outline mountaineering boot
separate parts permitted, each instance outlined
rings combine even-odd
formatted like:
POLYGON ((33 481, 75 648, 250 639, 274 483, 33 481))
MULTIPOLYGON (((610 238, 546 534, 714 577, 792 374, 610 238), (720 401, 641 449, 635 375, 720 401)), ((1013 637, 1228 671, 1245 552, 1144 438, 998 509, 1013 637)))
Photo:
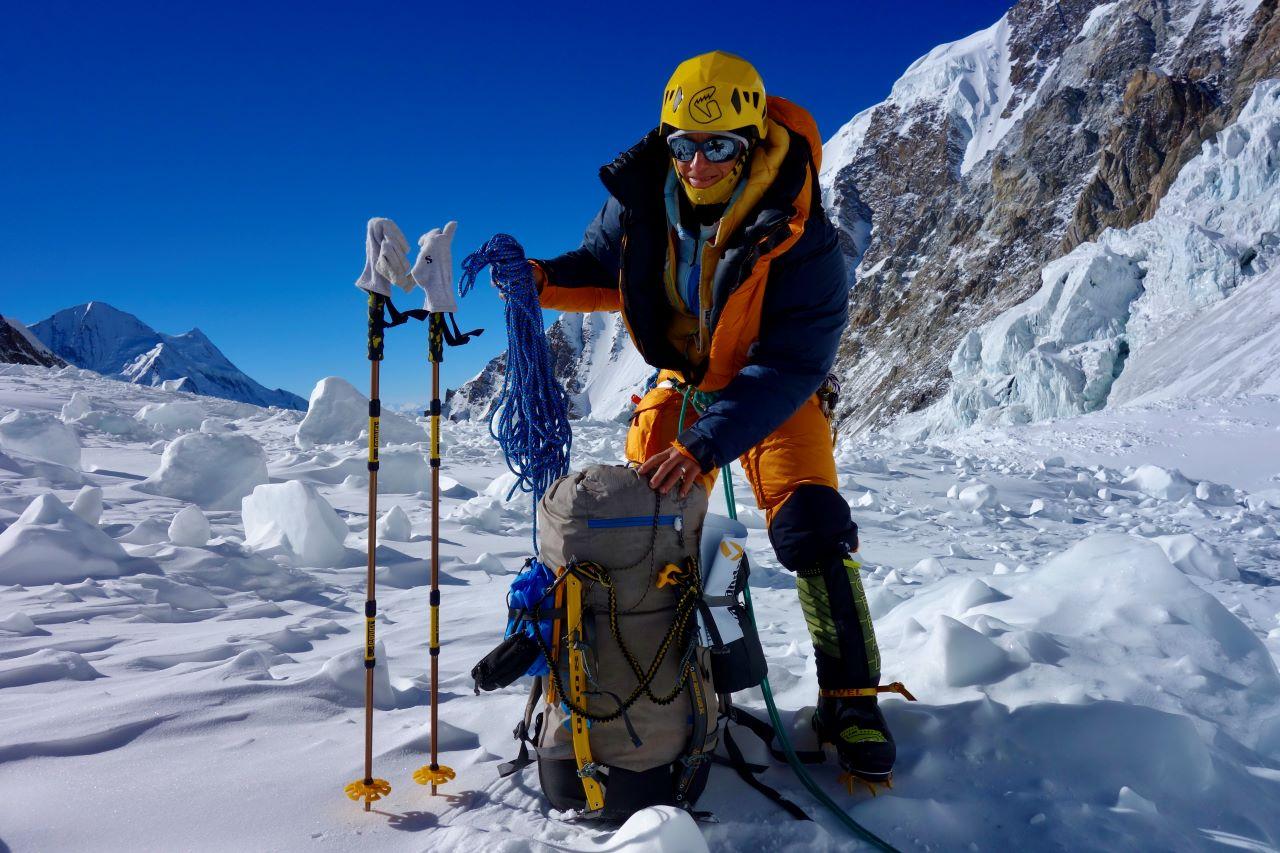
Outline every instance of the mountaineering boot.
POLYGON ((820 695, 813 722, 820 739, 835 745, 843 771, 869 782, 889 782, 897 751, 875 695, 857 695, 864 691, 874 690, 880 680, 880 658, 857 561, 847 554, 824 560, 797 575, 797 587, 806 622, 814 644, 820 695))
POLYGON ((857 559, 852 556, 858 549, 857 525, 852 520, 847 502, 835 489, 817 484, 801 484, 775 514, 768 534, 781 563, 797 575, 797 592, 815 651, 820 698, 813 723, 821 739, 835 744, 844 771, 872 784, 889 781, 896 753, 894 743, 876 703, 875 688, 880 682, 880 657, 857 559))
POLYGON ((839 698, 841 697, 820 697, 813 719, 813 725, 821 741, 832 743, 836 748, 841 769, 867 782, 890 782, 896 755, 896 746, 875 697, 839 698))

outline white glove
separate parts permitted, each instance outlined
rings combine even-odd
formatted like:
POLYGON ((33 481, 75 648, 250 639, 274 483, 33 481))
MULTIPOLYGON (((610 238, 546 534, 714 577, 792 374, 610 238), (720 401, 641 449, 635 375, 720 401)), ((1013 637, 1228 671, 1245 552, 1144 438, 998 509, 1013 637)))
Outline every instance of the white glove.
POLYGON ((433 229, 419 238, 420 251, 411 273, 413 279, 425 292, 424 308, 433 313, 455 313, 458 307, 453 284, 451 249, 451 242, 457 226, 457 221, 449 221, 443 229, 433 229))
POLYGON ((387 297, 391 296, 391 285, 395 284, 407 293, 413 289, 414 283, 410 275, 407 257, 408 243, 400 229, 390 218, 373 218, 368 221, 366 247, 366 265, 356 284, 358 288, 387 297))

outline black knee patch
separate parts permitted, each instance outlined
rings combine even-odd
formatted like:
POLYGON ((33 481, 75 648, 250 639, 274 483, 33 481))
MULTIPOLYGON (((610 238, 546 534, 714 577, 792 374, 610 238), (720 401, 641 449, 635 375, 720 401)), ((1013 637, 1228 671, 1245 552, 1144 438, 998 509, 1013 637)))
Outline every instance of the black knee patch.
POLYGON ((834 488, 818 484, 801 484, 775 513, 769 529, 770 541, 780 562, 791 571, 809 570, 832 559, 857 550, 858 546, 857 526, 852 519, 848 504, 834 488))

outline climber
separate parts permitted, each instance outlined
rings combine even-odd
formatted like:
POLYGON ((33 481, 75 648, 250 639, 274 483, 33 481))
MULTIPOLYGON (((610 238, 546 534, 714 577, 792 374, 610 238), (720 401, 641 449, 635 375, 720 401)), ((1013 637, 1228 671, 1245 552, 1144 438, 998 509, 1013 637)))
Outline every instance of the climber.
POLYGON ((582 312, 620 310, 638 352, 659 371, 657 384, 635 406, 625 454, 664 493, 677 486, 684 495, 700 479, 709 488, 717 469, 738 458, 768 523, 770 540, 781 564, 796 573, 799 597, 815 650, 820 694, 814 724, 820 736, 836 746, 844 770, 869 781, 885 781, 891 774, 896 748, 872 690, 880 679, 879 655, 857 564, 850 555, 858 549, 857 528, 839 492, 828 415, 818 400, 847 320, 848 278, 835 230, 822 208, 818 180, 822 140, 808 111, 766 92, 756 68, 737 56, 715 50, 680 63, 663 92, 660 125, 599 172, 609 196, 578 248, 548 260, 531 261, 543 308, 582 312), (701 405, 684 405, 691 392, 701 405))

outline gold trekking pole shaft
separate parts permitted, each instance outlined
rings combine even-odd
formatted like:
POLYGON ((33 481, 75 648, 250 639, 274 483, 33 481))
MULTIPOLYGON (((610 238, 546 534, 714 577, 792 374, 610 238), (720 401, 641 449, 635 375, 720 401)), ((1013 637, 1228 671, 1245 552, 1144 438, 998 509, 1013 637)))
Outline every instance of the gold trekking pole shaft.
POLYGON ((456 777, 455 771, 438 763, 438 697, 440 641, 439 636, 439 619, 440 601, 439 576, 440 470, 441 466, 440 437, 442 406, 440 396, 440 366, 443 359, 445 320, 443 313, 431 313, 429 320, 429 334, 428 355, 432 368, 432 397, 429 411, 430 431, 431 498, 432 502, 431 539, 430 643, 429 647, 431 684, 430 713, 430 763, 414 773, 413 779, 420 784, 430 785, 432 796, 436 795, 438 786, 456 777))
POLYGON ((380 385, 380 364, 382 359, 385 325, 383 308, 385 297, 374 293, 368 293, 368 356, 370 363, 370 396, 368 430, 368 469, 369 475, 367 557, 367 595, 365 607, 365 712, 364 777, 347 785, 345 790, 350 800, 364 800, 364 811, 370 811, 371 803, 389 794, 390 786, 386 780, 373 778, 374 673, 376 664, 376 538, 377 480, 379 463, 380 385))

